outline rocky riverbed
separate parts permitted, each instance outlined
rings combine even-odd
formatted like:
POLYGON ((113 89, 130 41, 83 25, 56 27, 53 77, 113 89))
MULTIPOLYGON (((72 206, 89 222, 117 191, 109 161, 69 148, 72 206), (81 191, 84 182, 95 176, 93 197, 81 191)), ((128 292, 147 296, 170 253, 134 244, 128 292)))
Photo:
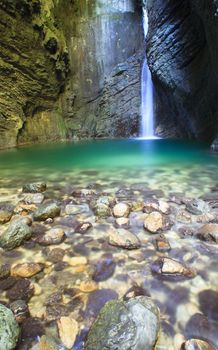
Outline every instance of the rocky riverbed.
POLYGON ((2 316, 0 324, 0 349, 32 350, 62 349, 87 350, 107 349, 138 350, 150 349, 163 350, 210 350, 218 348, 218 285, 217 281, 218 233, 218 188, 216 167, 211 165, 205 171, 195 166, 184 168, 132 169, 118 169, 114 171, 83 170, 79 169, 72 172, 46 174, 39 170, 36 174, 26 171, 25 183, 22 174, 9 177, 6 168, 1 177, 0 231, 0 312, 2 316))

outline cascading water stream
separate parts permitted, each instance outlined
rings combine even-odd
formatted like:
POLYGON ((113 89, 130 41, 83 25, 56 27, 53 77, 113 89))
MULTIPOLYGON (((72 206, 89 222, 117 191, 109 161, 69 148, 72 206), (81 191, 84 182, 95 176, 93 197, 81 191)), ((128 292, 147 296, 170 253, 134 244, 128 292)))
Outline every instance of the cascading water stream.
MULTIPOLYGON (((151 73, 149 69, 147 61, 147 57, 146 56, 143 65, 141 79, 141 130, 140 134, 141 138, 148 139, 150 139, 155 138, 154 129, 154 116, 153 93, 153 85, 151 75, 151 73)), ((143 9, 143 24, 144 32, 145 40, 147 35, 148 29, 148 18, 146 9, 143 9)))

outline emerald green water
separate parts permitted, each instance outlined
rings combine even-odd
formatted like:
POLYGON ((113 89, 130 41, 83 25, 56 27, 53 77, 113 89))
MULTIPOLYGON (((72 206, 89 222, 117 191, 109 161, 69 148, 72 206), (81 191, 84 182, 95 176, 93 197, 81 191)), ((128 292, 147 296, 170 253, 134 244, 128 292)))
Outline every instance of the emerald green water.
MULTIPOLYGON (((203 242, 192 236, 180 237, 179 228, 184 225, 188 230, 211 220, 206 211, 203 215, 192 215, 185 211, 185 205, 173 202, 171 194, 186 199, 199 198, 205 194, 216 195, 218 180, 218 156, 210 152, 207 145, 196 143, 167 140, 135 140, 108 140, 58 144, 15 149, 0 152, 0 202, 8 202, 14 205, 17 213, 22 213, 22 200, 25 196, 20 189, 26 182, 43 181, 47 183, 48 189, 45 193, 45 200, 57 200, 62 208, 61 215, 51 223, 33 223, 32 229, 37 231, 39 227, 47 230, 53 227, 61 227, 66 233, 66 239, 61 243, 44 249, 33 241, 15 249, 15 255, 0 255, 0 263, 16 264, 35 261, 45 264, 46 268, 43 273, 31 279, 37 286, 37 291, 28 303, 31 316, 37 317, 45 327, 45 334, 51 335, 60 343, 56 323, 45 322, 46 318, 51 316, 46 305, 46 299, 53 293, 58 291, 65 296, 58 306, 60 310, 57 319, 65 312, 79 322, 81 333, 77 338, 74 350, 84 350, 83 330, 87 331, 97 314, 92 311, 100 309, 99 299, 95 296, 95 292, 80 292, 81 302, 77 308, 68 310, 69 295, 63 293, 64 289, 78 289, 82 281, 92 281, 91 271, 104 254, 111 253, 116 265, 116 270, 113 276, 98 284, 100 300, 104 294, 109 301, 116 292, 118 298, 122 298, 129 288, 135 285, 145 288, 150 294, 161 310, 162 331, 156 350, 178 350, 178 338, 201 337, 218 346, 217 336, 218 323, 212 319, 206 327, 202 326, 198 332, 200 322, 195 317, 203 312, 210 318, 210 313, 207 309, 211 302, 215 305, 218 293, 217 276, 217 245, 203 242), (107 245, 109 231, 115 223, 112 215, 104 219, 98 219, 91 210, 87 213, 82 211, 74 216, 66 214, 65 205, 70 202, 82 205, 89 203, 88 197, 75 198, 71 193, 77 189, 92 189, 99 197, 104 196, 133 204, 140 204, 150 196, 170 203, 170 218, 175 224, 169 229, 163 231, 171 246, 171 250, 165 253, 157 251, 154 245, 155 236, 143 229, 142 219, 143 213, 141 209, 134 209, 130 215, 129 230, 137 235, 143 244, 137 252, 113 248, 107 245), (152 275, 149 265, 161 256, 167 256, 187 264, 196 271, 196 278, 175 281, 160 279, 152 275), (64 261, 70 263, 60 271, 53 268, 56 264, 49 262, 47 256, 53 247, 60 248, 64 253, 64 261), (73 230, 74 219, 79 222, 90 221, 94 227, 85 235, 75 234, 73 230), (77 269, 70 260, 87 256, 87 264, 77 269), (207 293, 212 293, 213 299, 203 309, 200 300, 202 293, 207 297, 207 293)), ((23 335, 22 344, 18 345, 17 350, 37 350, 38 334, 33 339, 23 335)), ((7 295, 0 290, 1 300, 8 302, 7 295)), ((0 226, 0 233, 4 231, 8 224, 0 226)), ((27 208, 31 213, 32 207, 27 208)))
POLYGON ((14 171, 20 171, 34 169, 69 170, 73 168, 97 168, 110 169, 118 167, 128 168, 137 167, 141 168, 151 166, 168 165, 166 166, 176 165, 181 167, 194 164, 205 166, 209 165, 218 166, 218 157, 209 152, 207 145, 196 143, 167 140, 114 140, 92 141, 72 143, 38 146, 2 151, 0 154, 0 170, 10 169, 14 171))

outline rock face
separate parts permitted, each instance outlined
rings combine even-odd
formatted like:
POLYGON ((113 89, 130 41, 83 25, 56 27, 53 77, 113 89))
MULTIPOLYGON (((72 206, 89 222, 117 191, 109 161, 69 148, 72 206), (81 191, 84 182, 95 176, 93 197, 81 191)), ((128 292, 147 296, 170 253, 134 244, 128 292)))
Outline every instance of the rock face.
POLYGON ((217 97, 218 81, 218 71, 217 67, 218 51, 218 6, 217 1, 209 0, 206 4, 204 0, 180 0, 176 2, 172 0, 165 2, 158 0, 147 0, 149 20, 149 29, 147 50, 148 52, 148 60, 153 76, 156 89, 157 107, 157 130, 161 135, 170 136, 185 136, 211 140, 215 138, 218 128, 218 101, 217 97))
POLYGON ((0 304, 0 349, 9 350, 10 350, 14 349, 18 340, 19 334, 19 327, 11 310, 4 306, 4 305, 0 304))
POLYGON ((68 59, 65 41, 61 31, 57 30, 54 18, 54 5, 55 1, 46 2, 39 0, 30 1, 26 0, 21 1, 17 0, 13 1, 3 0, 0 4, 0 16, 2 19, 0 25, 1 40, 0 41, 0 61, 1 79, 0 86, 2 93, 0 99, 0 148, 11 147, 15 146, 18 142, 21 143, 61 139, 65 137, 65 129, 63 121, 61 119, 58 98, 63 85, 68 69, 68 59), (50 46, 53 42, 53 48, 50 46), (55 42, 56 50, 54 47, 55 42))
POLYGON ((140 71, 144 54, 143 43, 143 33, 141 21, 141 9, 135 0, 119 0, 115 2, 98 0, 90 2, 83 0, 50 0, 46 2, 42 0, 17 0, 13 1, 3 0, 0 4, 0 31, 1 35, 0 46, 1 55, 0 60, 1 81, 0 85, 2 92, 0 99, 0 148, 13 147, 19 144, 54 141, 67 138, 97 136, 125 136, 135 134, 138 130, 140 99, 140 71), (128 46, 125 42, 128 37, 128 46))
POLYGON ((159 312, 157 308, 150 298, 142 296, 125 301, 110 301, 101 310, 97 319, 89 332, 87 341, 85 345, 85 350, 105 350, 107 349, 114 350, 118 349, 123 350, 153 350, 157 339, 160 327, 159 320, 159 312))

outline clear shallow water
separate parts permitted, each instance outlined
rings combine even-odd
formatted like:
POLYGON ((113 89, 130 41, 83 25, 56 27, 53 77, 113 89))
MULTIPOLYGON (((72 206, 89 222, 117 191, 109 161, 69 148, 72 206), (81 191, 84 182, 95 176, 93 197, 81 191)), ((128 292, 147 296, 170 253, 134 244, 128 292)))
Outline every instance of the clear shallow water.
MULTIPOLYGON (((154 236, 144 230, 134 211, 131 215, 131 224, 129 230, 137 235, 142 243, 142 248, 136 252, 110 247, 107 243, 108 230, 114 225, 114 218, 97 221, 92 212, 69 216, 64 213, 65 204, 71 201, 84 204, 85 198, 73 198, 72 190, 84 188, 95 189, 101 193, 117 197, 118 202, 124 200, 129 202, 142 201, 151 196, 168 201, 172 207, 172 211, 184 211, 184 206, 177 206, 169 201, 170 196, 175 192, 187 198, 198 198, 207 193, 211 193, 218 182, 218 157, 210 153, 206 145, 194 143, 165 140, 132 140, 107 140, 39 146, 6 151, 0 153, 0 201, 16 205, 23 197, 20 190, 23 184, 30 181, 45 181, 48 185, 45 199, 56 199, 62 206, 61 218, 54 219, 54 223, 41 225, 47 230, 52 227, 60 226, 67 230, 68 236, 63 243, 45 248, 32 242, 15 249, 15 254, 0 255, 0 262, 12 264, 23 262, 40 262, 46 265, 44 272, 30 279, 37 285, 37 294, 30 299, 29 305, 31 316, 38 317, 48 335, 53 335, 58 341, 58 334, 55 322, 47 322, 45 318, 53 316, 54 310, 47 311, 46 300, 53 293, 59 291, 63 298, 57 304, 57 315, 68 314, 79 321, 80 329, 87 331, 105 300, 121 297, 134 285, 142 287, 151 295, 160 308, 163 329, 157 350, 176 350, 175 341, 179 334, 186 337, 201 337, 218 346, 218 321, 212 309, 218 304, 217 263, 218 250, 216 245, 206 243, 189 236, 181 238, 178 232, 179 225, 190 225, 188 221, 177 223, 171 229, 164 232, 171 246, 171 250, 166 253, 157 252, 153 242, 154 236), (160 256, 167 256, 185 263, 197 271, 197 276, 190 280, 166 280, 151 275, 150 264, 160 256), (79 289, 81 281, 90 281, 90 273, 105 253, 112 258, 116 266, 114 274, 109 278, 99 283, 97 292, 86 293, 82 292, 75 296, 75 310, 72 306, 72 297, 66 290, 79 289), (70 262, 71 257, 87 257, 88 265, 75 267, 69 266, 60 271, 54 269, 54 264, 48 260, 48 253, 55 248, 60 248, 65 252, 64 261, 70 262), (71 233, 75 221, 90 221, 94 227, 85 235, 71 233), (210 318, 211 312, 213 316, 208 325, 197 318, 199 313, 210 318)), ((38 339, 34 332, 33 340, 24 336, 22 344, 16 350, 30 350, 38 339)), ((77 338, 74 350, 83 350, 82 336, 77 338)), ((1 299, 7 301, 5 294, 0 291, 1 299)), ((40 230, 39 224, 33 224, 35 231, 40 230)), ((7 224, 0 227, 1 233, 7 224)))

